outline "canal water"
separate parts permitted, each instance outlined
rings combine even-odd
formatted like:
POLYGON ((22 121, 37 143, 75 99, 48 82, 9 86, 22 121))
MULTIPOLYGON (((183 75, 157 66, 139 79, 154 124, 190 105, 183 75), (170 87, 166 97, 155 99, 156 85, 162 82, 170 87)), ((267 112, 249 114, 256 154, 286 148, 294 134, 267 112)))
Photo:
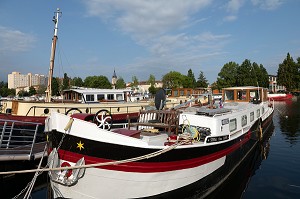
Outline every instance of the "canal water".
MULTIPOLYGON (((208 198, 228 198, 232 199, 239 198, 247 199, 268 198, 300 199, 300 97, 294 97, 291 101, 275 102, 275 110, 273 118, 273 128, 271 128, 267 138, 260 144, 256 148, 233 174, 208 198)), ((32 178, 32 175, 23 175, 19 176, 14 176, 0 182, 1 198, 12 198, 20 192, 32 178)), ((33 192, 30 198, 37 199, 51 198, 48 193, 48 179, 46 173, 39 177, 33 192)), ((196 199, 201 197, 196 195, 191 198, 196 199)))

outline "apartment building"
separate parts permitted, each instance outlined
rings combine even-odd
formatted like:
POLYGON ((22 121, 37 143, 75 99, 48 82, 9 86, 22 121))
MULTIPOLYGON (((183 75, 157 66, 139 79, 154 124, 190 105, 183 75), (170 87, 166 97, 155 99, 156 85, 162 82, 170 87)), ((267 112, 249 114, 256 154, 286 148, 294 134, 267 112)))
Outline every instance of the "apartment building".
POLYGON ((29 74, 22 74, 19 72, 13 72, 10 74, 8 74, 8 88, 11 89, 23 88, 28 87, 35 86, 46 85, 47 79, 44 75, 28 73, 29 74))

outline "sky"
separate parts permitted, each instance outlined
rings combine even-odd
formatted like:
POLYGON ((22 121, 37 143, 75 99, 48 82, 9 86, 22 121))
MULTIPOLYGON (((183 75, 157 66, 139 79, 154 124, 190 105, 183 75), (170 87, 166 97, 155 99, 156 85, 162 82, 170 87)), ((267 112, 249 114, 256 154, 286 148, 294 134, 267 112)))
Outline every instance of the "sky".
POLYGON ((106 76, 110 81, 115 69, 117 77, 121 77, 127 82, 131 81, 133 76, 137 77, 139 81, 147 81, 150 75, 154 75, 157 80, 161 80, 163 75, 171 71, 176 71, 186 75, 191 68, 197 80, 201 70, 210 84, 216 81, 219 73, 224 64, 232 61, 240 64, 246 59, 263 65, 267 70, 269 74, 276 75, 279 64, 283 62, 288 52, 296 60, 300 55, 300 0, 149 0, 30 0, 26 1, 14 0, 0 0, 0 81, 7 81, 7 75, 15 70, 24 74, 30 73, 48 75, 50 60, 51 45, 54 27, 52 19, 58 7, 62 13, 58 23, 58 40, 55 60, 54 77, 63 77, 65 72, 70 77, 80 77, 84 80, 88 76, 106 76))

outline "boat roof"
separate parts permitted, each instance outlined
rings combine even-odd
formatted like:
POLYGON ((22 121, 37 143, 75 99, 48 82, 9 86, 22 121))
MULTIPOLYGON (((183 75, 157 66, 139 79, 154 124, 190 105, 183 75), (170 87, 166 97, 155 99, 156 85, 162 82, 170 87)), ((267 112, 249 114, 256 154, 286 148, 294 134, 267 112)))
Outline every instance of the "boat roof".
POLYGON ((69 89, 62 91, 65 92, 75 92, 83 94, 96 94, 113 93, 117 93, 132 92, 131 89, 104 89, 88 88, 77 88, 75 89, 69 89))
POLYGON ((234 87, 222 88, 225 90, 243 90, 258 89, 266 89, 262 87, 250 86, 240 86, 238 87, 234 87))

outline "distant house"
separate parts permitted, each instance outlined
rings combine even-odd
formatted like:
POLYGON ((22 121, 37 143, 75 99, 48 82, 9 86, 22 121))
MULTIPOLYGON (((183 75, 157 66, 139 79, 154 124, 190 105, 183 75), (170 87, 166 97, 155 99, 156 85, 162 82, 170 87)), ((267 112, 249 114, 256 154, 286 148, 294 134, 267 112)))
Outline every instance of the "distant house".
POLYGON ((269 92, 273 92, 275 93, 279 91, 280 90, 284 90, 285 92, 286 88, 285 87, 277 84, 277 76, 273 75, 269 75, 269 92))
MULTIPOLYGON (((136 93, 140 93, 144 95, 145 94, 149 93, 149 89, 151 85, 147 82, 149 81, 140 81, 137 86, 138 87, 134 88, 133 92, 136 93)), ((154 87, 157 88, 161 88, 163 85, 162 81, 155 81, 154 87)), ((129 88, 131 88, 131 83, 127 83, 126 87, 129 88)))

